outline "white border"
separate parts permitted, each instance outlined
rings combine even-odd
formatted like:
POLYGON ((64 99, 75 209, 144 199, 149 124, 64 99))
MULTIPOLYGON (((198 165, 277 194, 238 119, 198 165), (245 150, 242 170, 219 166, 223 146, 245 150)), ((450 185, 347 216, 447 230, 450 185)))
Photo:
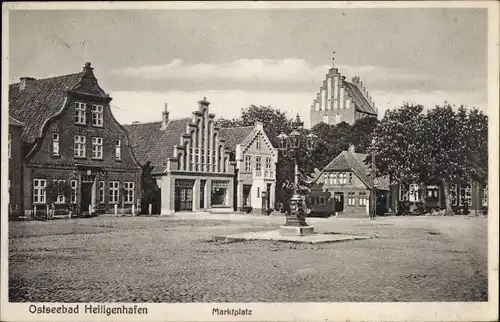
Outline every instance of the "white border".
MULTIPOLYGON (((8 85, 9 65, 8 60, 9 10, 22 10, 35 9, 39 10, 98 9, 127 9, 131 10, 146 9, 257 9, 261 10, 307 8, 488 8, 488 107, 489 129, 489 184, 488 257, 489 281, 488 302, 461 303, 457 302, 397 303, 228 303, 178 304, 140 304, 148 308, 149 314, 144 316, 138 315, 108 316, 100 315, 33 315, 28 312, 28 304, 8 303, 8 266, 8 229, 7 202, 1 202, 1 255, 1 298, 0 321, 65 321, 118 320, 137 321, 141 320, 158 321, 309 321, 317 320, 342 321, 435 321, 439 320, 456 321, 485 321, 498 319, 498 198, 494 197, 499 195, 498 182, 498 163, 499 59, 499 3, 494 1, 456 1, 406 2, 402 1, 386 2, 368 2, 170 2, 141 2, 85 3, 81 2, 49 3, 2 3, 2 136, 2 158, 1 164, 2 174, 8 174, 6 145, 8 129, 8 85), (247 308, 253 311, 251 316, 212 316, 213 307, 226 308, 247 308)), ((6 200, 7 175, 1 175, 2 201, 6 200)), ((107 306, 119 306, 118 302, 107 306)))

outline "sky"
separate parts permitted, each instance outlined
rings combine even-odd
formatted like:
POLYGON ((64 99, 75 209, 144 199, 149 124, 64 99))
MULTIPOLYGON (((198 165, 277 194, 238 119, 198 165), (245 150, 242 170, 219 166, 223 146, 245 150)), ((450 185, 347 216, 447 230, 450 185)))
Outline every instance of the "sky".
POLYGON ((355 75, 360 77, 378 109, 380 118, 386 110, 400 106, 406 102, 421 104, 427 109, 447 102, 487 110, 487 9, 456 8, 452 9, 417 9, 320 8, 316 9, 154 10, 16 10, 10 12, 9 82, 14 83, 24 76, 43 78, 79 72, 87 61, 91 62, 100 86, 111 95, 112 112, 120 123, 159 121, 166 102, 172 118, 188 116, 197 108, 197 102, 205 96, 217 117, 231 118, 240 116, 242 110, 252 104, 269 106, 285 111, 291 117, 298 113, 308 126, 310 107, 332 63, 332 55, 335 50, 335 67, 349 80, 355 75))

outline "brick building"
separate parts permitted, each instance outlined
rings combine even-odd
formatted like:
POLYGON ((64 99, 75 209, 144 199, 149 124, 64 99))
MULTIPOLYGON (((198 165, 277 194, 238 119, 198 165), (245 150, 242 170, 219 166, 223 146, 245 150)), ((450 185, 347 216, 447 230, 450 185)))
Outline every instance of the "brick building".
MULTIPOLYGON (((329 215, 336 213, 341 216, 350 217, 369 217, 370 198, 372 186, 369 167, 363 162, 367 155, 355 152, 354 146, 350 146, 347 151, 343 151, 335 158, 315 177, 309 193, 310 203, 310 207, 313 213, 329 215)), ((389 210, 391 203, 389 181, 387 177, 377 179, 377 206, 381 212, 385 212, 389 210)))
POLYGON ((276 164, 278 160, 278 149, 274 148, 271 142, 264 131, 262 123, 258 122, 253 126, 226 128, 220 128, 221 137, 226 140, 226 145, 231 152, 234 153, 235 166, 237 170, 236 181, 237 190, 235 204, 237 209, 241 210, 246 207, 251 207, 253 212, 259 213, 268 209, 274 208, 275 201, 276 181, 276 164))
POLYGON ((14 118, 9 116, 8 146, 9 176, 8 182, 9 192, 9 218, 20 216, 23 212, 23 200, 22 177, 23 166, 22 145, 21 138, 23 130, 24 124, 14 118))
POLYGON ((128 132, 136 156, 145 170, 143 175, 150 175, 161 190, 161 207, 160 213, 164 215, 185 211, 199 211, 203 210, 232 211, 234 206, 235 191, 234 182, 234 163, 230 161, 231 153, 220 133, 220 129, 214 123, 214 114, 209 113, 209 103, 205 98, 198 102, 198 108, 193 112, 191 117, 176 119, 170 119, 166 103, 161 122, 145 123, 136 123, 124 126, 128 132))
POLYGON ((341 122, 345 122, 352 125, 357 120, 364 117, 377 117, 377 112, 375 105, 359 77, 353 77, 351 82, 346 81, 344 76, 333 66, 328 72, 310 108, 310 119, 311 127, 319 123, 323 122, 331 125, 335 125, 341 122))
POLYGON ((90 63, 86 63, 82 72, 45 79, 21 78, 21 82, 9 85, 9 115, 25 124, 22 134, 24 167, 23 172, 23 180, 16 184, 22 185, 24 210, 31 210, 37 207, 37 211, 44 211, 49 206, 54 206, 57 211, 66 212, 71 209, 75 213, 111 212, 115 204, 122 208, 132 209, 132 205, 139 205, 140 182, 141 169, 129 146, 127 132, 113 117, 110 107, 111 98, 99 87, 90 63))

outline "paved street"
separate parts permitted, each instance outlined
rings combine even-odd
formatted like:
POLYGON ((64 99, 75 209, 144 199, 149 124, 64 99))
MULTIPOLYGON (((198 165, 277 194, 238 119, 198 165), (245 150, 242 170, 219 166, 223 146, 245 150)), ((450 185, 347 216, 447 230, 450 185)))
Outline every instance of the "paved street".
POLYGON ((50 222, 11 222, 9 244, 9 301, 113 302, 274 302, 337 301, 474 301, 487 300, 487 219, 483 217, 398 217, 380 218, 373 222, 368 219, 316 218, 309 219, 319 232, 341 233, 373 236, 373 239, 319 245, 258 241, 221 244, 212 242, 212 236, 218 234, 277 229, 284 218, 229 215, 189 215, 172 217, 103 217, 88 219, 58 220, 50 222))

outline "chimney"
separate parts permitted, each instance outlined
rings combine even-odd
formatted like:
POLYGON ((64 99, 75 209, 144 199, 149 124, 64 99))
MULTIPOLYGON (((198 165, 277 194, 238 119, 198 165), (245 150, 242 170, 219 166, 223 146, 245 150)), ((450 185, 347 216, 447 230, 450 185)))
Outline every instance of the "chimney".
POLYGON ((26 89, 27 85, 28 86, 37 79, 30 77, 21 77, 20 80, 20 85, 19 90, 21 91, 25 89, 26 89))
POLYGON ((162 120, 161 129, 164 130, 166 129, 169 119, 168 104, 169 103, 165 103, 164 107, 164 111, 162 113, 162 120))
POLYGON ((355 145, 351 144, 350 143, 348 150, 349 153, 355 153, 355 145))

